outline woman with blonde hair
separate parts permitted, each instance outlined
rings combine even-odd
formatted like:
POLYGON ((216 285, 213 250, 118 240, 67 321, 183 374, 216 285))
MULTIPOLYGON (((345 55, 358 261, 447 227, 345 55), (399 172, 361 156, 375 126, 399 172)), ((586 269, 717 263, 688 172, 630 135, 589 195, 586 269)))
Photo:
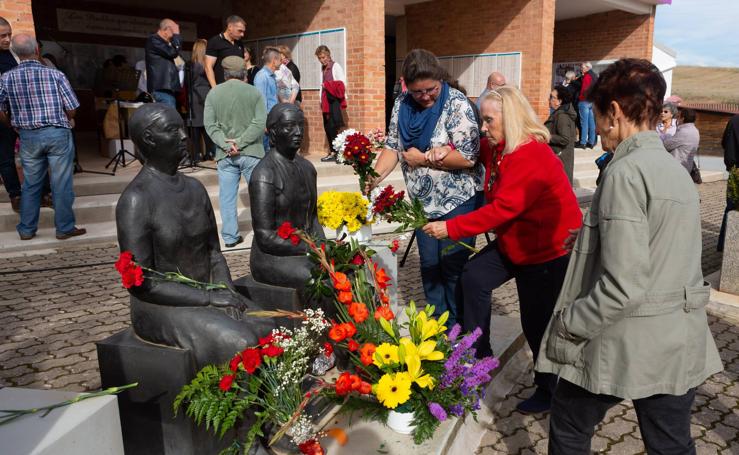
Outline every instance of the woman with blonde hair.
POLYGON ((205 72, 205 55, 207 44, 207 40, 203 39, 198 39, 194 42, 189 64, 191 76, 187 83, 192 85, 189 94, 192 98, 190 105, 192 110, 191 120, 191 124, 193 136, 191 139, 195 150, 194 157, 195 161, 204 161, 213 159, 215 152, 215 145, 206 132, 204 126, 204 106, 206 97, 211 88, 205 72), (201 149, 201 139, 202 137, 205 148, 201 149))
MULTIPOLYGON (((555 305, 567 268, 569 253, 563 246, 571 231, 580 227, 582 214, 561 162, 548 145, 550 134, 521 92, 514 87, 503 87, 488 93, 483 100, 481 112, 483 123, 482 131, 495 149, 490 163, 483 163, 491 168, 491 175, 484 188, 487 204, 475 211, 444 221, 432 222, 423 227, 424 232, 439 239, 449 237, 456 240, 494 231, 497 239, 468 261, 462 272, 457 300, 458 310, 465 332, 481 327, 483 335, 477 342, 477 357, 491 355, 490 338, 491 292, 512 278, 516 279, 522 325, 525 336, 536 360, 539 346, 555 305)), ((517 406, 520 411, 528 413, 542 412, 549 409, 556 378, 552 375, 535 373, 536 392, 517 406)))

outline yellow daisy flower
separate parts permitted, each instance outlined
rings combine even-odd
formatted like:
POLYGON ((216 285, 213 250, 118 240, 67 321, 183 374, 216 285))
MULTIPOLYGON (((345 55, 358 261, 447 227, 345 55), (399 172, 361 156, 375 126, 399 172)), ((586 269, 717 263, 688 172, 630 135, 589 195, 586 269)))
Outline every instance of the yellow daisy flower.
POLYGON ((398 346, 387 343, 381 343, 375 351, 373 362, 375 366, 381 367, 385 366, 399 363, 398 350, 398 346))
POLYGON ((408 373, 402 372, 394 374, 386 374, 381 377, 375 388, 375 394, 380 402, 386 407, 390 409, 394 409, 399 405, 405 403, 410 398, 411 392, 411 381, 408 373))

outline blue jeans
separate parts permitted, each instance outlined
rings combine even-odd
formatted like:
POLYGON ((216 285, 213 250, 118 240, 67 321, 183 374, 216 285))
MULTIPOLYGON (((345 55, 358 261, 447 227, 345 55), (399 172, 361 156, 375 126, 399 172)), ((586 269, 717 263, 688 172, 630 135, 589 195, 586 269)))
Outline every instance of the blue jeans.
POLYGON ((595 144, 597 141, 595 122, 593 110, 591 102, 583 101, 578 102, 578 108, 580 116, 580 123, 581 129, 580 144, 584 145, 589 144, 595 144))
POLYGON ((156 102, 168 105, 176 109, 176 99, 174 95, 171 91, 161 90, 155 90, 152 92, 152 96, 156 102))
POLYGON ((239 236, 239 231, 237 215, 237 198, 239 190, 239 184, 242 176, 248 185, 253 170, 260 161, 260 159, 252 156, 245 156, 241 155, 233 157, 226 157, 218 161, 217 166, 219 185, 219 201, 222 224, 221 232, 224 243, 228 244, 236 242, 239 236))
MULTIPOLYGON (((442 255, 442 251, 447 247, 455 243, 449 239, 438 240, 425 234, 421 229, 416 229, 416 235, 420 260, 422 282, 427 303, 435 306, 434 315, 438 317, 445 311, 449 311, 449 319, 446 325, 450 327, 457 322, 456 289, 459 278, 466 263, 471 253, 468 249, 458 246, 442 255)), ((443 216, 432 221, 445 221, 460 215, 471 212, 478 208, 482 200, 482 193, 479 193, 443 216)), ((475 243, 475 237, 468 237, 459 240, 473 247, 475 243)))
POLYGON ((74 147, 71 130, 57 127, 48 127, 32 130, 19 130, 20 142, 20 156, 25 178, 22 187, 20 221, 16 229, 22 235, 30 235, 37 232, 42 191, 47 170, 50 175, 55 217, 56 234, 63 234, 73 230, 75 226, 75 216, 72 208, 75 196, 73 190, 74 147))

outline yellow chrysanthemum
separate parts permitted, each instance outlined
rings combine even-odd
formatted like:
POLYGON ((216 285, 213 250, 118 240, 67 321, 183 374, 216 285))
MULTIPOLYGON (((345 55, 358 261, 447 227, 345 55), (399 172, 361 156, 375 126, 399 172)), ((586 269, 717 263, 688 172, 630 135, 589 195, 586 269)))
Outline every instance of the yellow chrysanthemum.
POLYGON ((377 348, 374 355, 373 362, 376 366, 381 367, 385 366, 399 363, 398 350, 398 346, 387 343, 381 343, 377 348))
POLYGON ((337 229, 346 223, 348 231, 353 232, 359 230, 364 223, 370 202, 360 192, 345 192, 329 191, 321 194, 318 198, 317 205, 319 222, 323 225, 332 229, 337 229))
POLYGON ((405 403, 410 398, 411 392, 411 381, 408 373, 403 372, 394 374, 386 374, 381 377, 374 389, 377 399, 386 407, 390 409, 394 409, 399 405, 405 403))

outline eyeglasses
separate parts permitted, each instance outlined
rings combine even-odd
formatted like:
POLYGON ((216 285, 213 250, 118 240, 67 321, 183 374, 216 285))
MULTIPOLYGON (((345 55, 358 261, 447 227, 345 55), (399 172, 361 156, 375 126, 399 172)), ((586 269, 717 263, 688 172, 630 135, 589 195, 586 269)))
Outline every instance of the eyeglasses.
POLYGON ((422 96, 427 95, 431 96, 432 95, 439 91, 441 84, 437 84, 435 87, 426 89, 418 90, 409 90, 409 92, 412 96, 417 98, 422 96))
POLYGON ((662 113, 665 114, 671 113, 671 111, 667 110, 662 110, 662 113))

